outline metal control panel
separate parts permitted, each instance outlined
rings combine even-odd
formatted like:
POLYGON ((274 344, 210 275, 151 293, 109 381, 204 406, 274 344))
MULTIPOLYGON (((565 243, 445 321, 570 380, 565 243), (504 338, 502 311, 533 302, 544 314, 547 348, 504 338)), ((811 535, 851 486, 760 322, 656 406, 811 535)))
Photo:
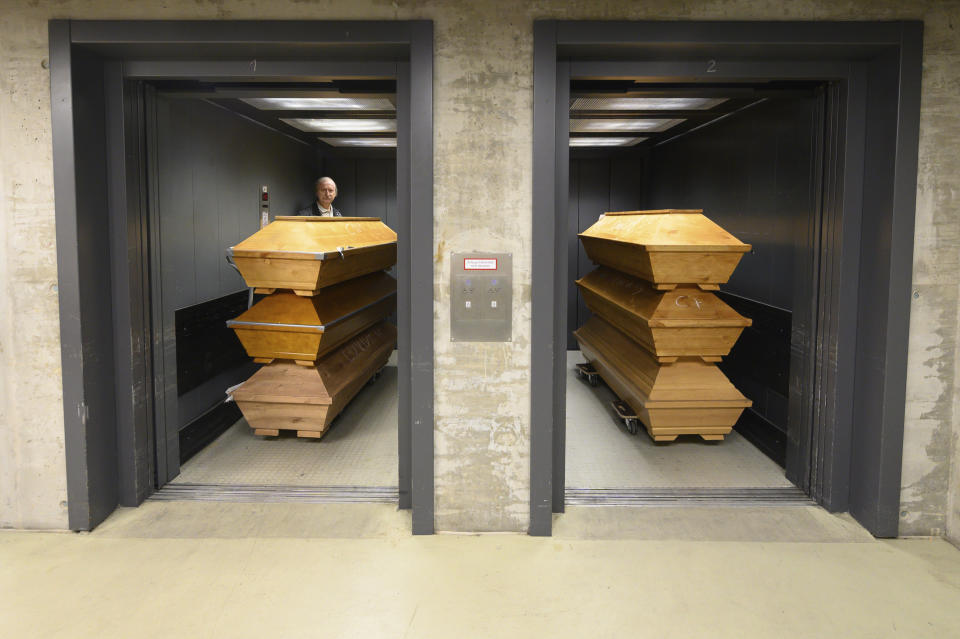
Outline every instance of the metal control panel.
POLYGON ((451 341, 498 342, 512 341, 512 253, 451 253, 451 341))
POLYGON ((270 223, 270 215, 269 198, 268 185, 262 185, 259 196, 260 206, 260 228, 264 227, 270 223))

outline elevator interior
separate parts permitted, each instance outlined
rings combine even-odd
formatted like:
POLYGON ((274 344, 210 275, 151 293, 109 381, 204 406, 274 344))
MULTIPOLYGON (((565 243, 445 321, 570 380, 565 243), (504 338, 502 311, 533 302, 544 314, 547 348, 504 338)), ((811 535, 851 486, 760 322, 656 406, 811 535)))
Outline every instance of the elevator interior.
POLYGON ((823 91, 816 83, 710 84, 645 84, 629 80, 574 80, 570 89, 567 331, 566 486, 570 504, 580 489, 720 489, 787 488, 793 486, 784 474, 788 421, 801 418, 800 406, 805 400, 790 379, 814 345, 803 338, 804 315, 814 291, 816 266, 811 246, 819 225, 819 170, 823 131, 823 91), (582 360, 572 334, 590 315, 573 282, 594 268, 576 237, 607 211, 667 209, 702 209, 708 217, 752 248, 718 294, 725 303, 753 321, 719 368, 752 403, 725 441, 711 443, 694 436, 683 436, 670 444, 655 444, 642 429, 632 437, 610 407, 615 396, 602 382, 593 388, 576 375, 575 365, 582 360))
POLYGON ((255 436, 225 391, 249 378, 257 369, 226 324, 257 300, 225 257, 225 250, 257 231, 262 216, 293 215, 314 202, 314 181, 321 176, 331 176, 339 187, 335 205, 345 216, 378 217, 396 231, 396 84, 394 80, 334 80, 321 84, 155 82, 148 91, 147 137, 151 169, 148 178, 156 248, 151 260, 159 293, 153 300, 163 355, 163 420, 157 420, 162 447, 157 484, 174 486, 253 487, 379 487, 394 495, 398 482, 396 353, 379 378, 363 389, 320 441, 305 440, 283 434, 275 439, 255 436))

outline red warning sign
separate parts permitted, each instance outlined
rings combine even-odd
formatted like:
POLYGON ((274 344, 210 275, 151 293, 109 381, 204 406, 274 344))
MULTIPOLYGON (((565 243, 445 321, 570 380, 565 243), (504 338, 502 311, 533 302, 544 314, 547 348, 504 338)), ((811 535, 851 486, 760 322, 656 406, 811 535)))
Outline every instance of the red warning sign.
POLYGON ((463 268, 465 271, 486 270, 497 270, 497 258, 464 258, 464 264, 463 268))

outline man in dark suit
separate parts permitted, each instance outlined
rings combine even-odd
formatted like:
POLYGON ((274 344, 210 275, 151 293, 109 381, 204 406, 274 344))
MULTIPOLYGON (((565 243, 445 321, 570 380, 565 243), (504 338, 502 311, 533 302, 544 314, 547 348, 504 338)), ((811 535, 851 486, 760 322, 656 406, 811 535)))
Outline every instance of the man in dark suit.
POLYGON ((302 216, 320 216, 324 217, 337 216, 342 216, 341 212, 333 206, 333 201, 337 195, 337 188, 335 183, 330 177, 321 177, 315 182, 316 200, 312 205, 298 211, 297 215, 302 216))

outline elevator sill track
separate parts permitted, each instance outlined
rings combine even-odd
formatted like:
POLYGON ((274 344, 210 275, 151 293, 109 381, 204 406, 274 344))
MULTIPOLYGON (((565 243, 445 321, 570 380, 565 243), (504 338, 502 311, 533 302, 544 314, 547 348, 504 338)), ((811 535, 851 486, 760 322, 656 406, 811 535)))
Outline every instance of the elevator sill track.
POLYGON ((723 507, 737 506, 748 507, 779 506, 811 506, 816 505, 809 497, 796 487, 776 488, 575 488, 567 487, 565 491, 565 504, 570 506, 682 506, 723 507))
POLYGON ((189 483, 173 483, 165 486, 148 498, 153 501, 197 501, 263 503, 398 503, 398 488, 387 486, 312 486, 308 487, 284 485, 244 485, 240 484, 228 485, 189 483))

